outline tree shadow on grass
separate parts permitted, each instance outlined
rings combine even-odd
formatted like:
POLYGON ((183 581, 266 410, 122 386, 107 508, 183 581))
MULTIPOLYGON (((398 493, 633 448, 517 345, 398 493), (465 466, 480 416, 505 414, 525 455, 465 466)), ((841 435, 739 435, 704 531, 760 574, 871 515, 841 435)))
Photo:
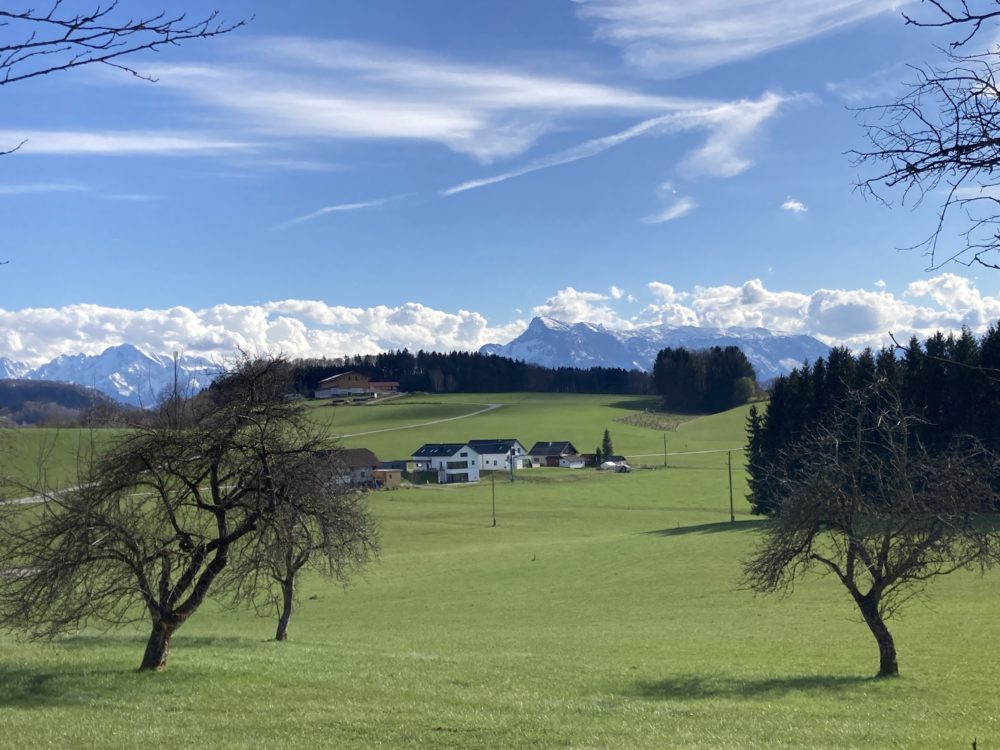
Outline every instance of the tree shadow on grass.
POLYGON ((39 708, 51 706, 84 705, 93 705, 95 701, 111 700, 130 690, 131 684, 122 679, 135 672, 124 667, 120 668, 91 669, 84 666, 76 669, 66 668, 45 668, 0 664, 0 685, 4 686, 0 694, 0 707, 29 708, 39 708))
POLYGON ((633 684, 627 692, 632 696, 652 700, 679 700, 729 698, 776 698, 794 692, 839 692, 874 683, 878 680, 874 677, 855 676, 804 675, 761 679, 738 679, 724 676, 710 677, 695 675, 675 675, 659 681, 641 681, 633 684))
POLYGON ((718 522, 688 526, 680 526, 673 528, 654 530, 642 533, 647 535, 664 536, 678 536, 690 534, 708 534, 724 532, 738 532, 754 530, 767 523, 767 519, 747 520, 735 522, 718 522))
POLYGON ((660 405, 660 399, 656 397, 646 396, 629 398, 607 403, 607 407, 632 411, 638 411, 649 410, 658 411, 657 407, 660 405))

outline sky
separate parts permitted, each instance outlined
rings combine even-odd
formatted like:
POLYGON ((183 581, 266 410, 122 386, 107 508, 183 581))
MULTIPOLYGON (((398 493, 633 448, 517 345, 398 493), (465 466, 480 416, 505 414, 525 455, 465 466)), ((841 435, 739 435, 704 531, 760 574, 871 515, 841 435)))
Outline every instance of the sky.
MULTIPOLYGON (((0 162, 0 356, 38 365, 61 353, 94 353, 125 341, 149 350, 225 358, 238 349, 319 357, 397 349, 471 349, 516 337, 535 314, 626 329, 655 324, 752 326, 813 335, 830 344, 878 346, 896 337, 969 327, 978 332, 1000 317, 1000 272, 949 263, 933 269, 918 251, 900 250, 923 240, 934 227, 934 194, 921 205, 881 205, 853 189, 864 174, 847 153, 865 146, 857 108, 890 102, 913 77, 911 66, 938 60, 949 34, 905 25, 901 12, 929 15, 927 5, 884 0, 333 0, 230 0, 213 4, 226 20, 252 19, 232 34, 127 58, 148 81, 113 68, 92 66, 1 86, 0 150, 24 143, 0 162)), ((120 0, 123 16, 161 8, 198 17, 208 3, 120 0)), ((942 248, 958 247, 962 238, 948 234, 942 248)), ((18 32, 0 27, 0 41, 18 32)))

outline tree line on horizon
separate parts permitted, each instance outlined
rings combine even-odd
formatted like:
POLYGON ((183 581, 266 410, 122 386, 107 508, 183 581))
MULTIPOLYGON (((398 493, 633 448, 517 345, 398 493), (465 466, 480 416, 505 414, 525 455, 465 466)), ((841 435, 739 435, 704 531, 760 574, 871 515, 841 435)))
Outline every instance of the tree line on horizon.
POLYGON ((373 354, 317 359, 299 359, 294 362, 294 382, 296 391, 304 395, 314 392, 323 379, 350 370, 359 372, 374 380, 399 382, 401 391, 410 392, 420 391, 436 393, 540 392, 567 393, 604 393, 626 395, 647 395, 653 392, 652 376, 645 371, 602 367, 583 368, 562 367, 552 368, 495 355, 457 351, 447 353, 419 351, 415 354, 404 349, 373 354))

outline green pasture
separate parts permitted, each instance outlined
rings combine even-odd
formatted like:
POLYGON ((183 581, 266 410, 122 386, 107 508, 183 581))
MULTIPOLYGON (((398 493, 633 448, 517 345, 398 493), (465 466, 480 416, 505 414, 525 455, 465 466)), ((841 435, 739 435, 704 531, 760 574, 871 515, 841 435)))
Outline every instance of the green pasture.
POLYGON ((661 465, 665 434, 668 452, 740 447, 743 443, 742 426, 746 410, 736 410, 728 417, 705 428, 683 422, 688 418, 656 414, 656 397, 515 393, 511 394, 438 394, 414 395, 381 403, 332 406, 320 401, 308 404, 313 419, 329 428, 348 447, 369 447, 383 460, 407 458, 425 442, 463 442, 471 439, 516 438, 529 450, 535 442, 569 440, 582 452, 592 452, 600 445, 604 430, 609 429, 616 452, 642 463, 661 465), (483 412, 492 404, 497 408, 483 412))
MULTIPOLYGON (((95 630, 48 644, 24 643, 0 634, 0 747, 463 748, 963 748, 1000 745, 997 658, 990 644, 1000 639, 1000 575, 958 574, 938 582, 894 624, 902 678, 874 681, 878 661, 874 642, 841 589, 829 578, 808 579, 788 598, 758 598, 738 586, 740 562, 751 550, 760 521, 747 515, 744 478, 736 472, 737 523, 729 523, 726 453, 703 453, 625 475, 553 469, 525 470, 513 482, 404 489, 371 496, 383 529, 383 559, 346 591, 310 577, 285 644, 270 642, 275 622, 208 605, 177 633, 166 673, 136 674, 146 634, 141 626, 105 633, 95 630), (490 526, 494 491, 498 524, 490 526)), ((598 442, 605 425, 625 455, 662 451, 662 432, 613 421, 629 412, 612 397, 500 396, 482 400, 506 406, 480 416, 425 428, 348 439, 392 456, 422 442, 492 436, 598 442)), ((668 449, 712 450, 741 444, 744 409, 687 422, 668 434, 668 449)), ((407 424, 420 404, 332 409, 335 432, 362 431, 358 425, 407 424)), ((433 397, 451 417, 479 398, 433 397)))
POLYGON ((0 429, 0 499, 7 497, 16 497, 32 494, 35 489, 41 491, 72 486, 77 484, 85 463, 94 451, 98 451, 119 433, 114 430, 56 429, 20 428, 16 429, 0 429))

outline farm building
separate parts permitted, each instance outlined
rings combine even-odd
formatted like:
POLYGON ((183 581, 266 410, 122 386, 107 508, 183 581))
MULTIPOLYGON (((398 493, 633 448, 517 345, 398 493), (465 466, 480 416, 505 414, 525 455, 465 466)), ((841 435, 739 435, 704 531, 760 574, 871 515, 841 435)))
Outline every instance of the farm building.
POLYGON ((402 483, 402 470, 395 468, 380 468, 373 471, 373 477, 378 486, 385 489, 395 489, 400 487, 402 483))
POLYGON ((422 445, 411 457, 415 471, 437 472, 439 483, 479 482, 479 454, 466 444, 453 443, 447 444, 431 444, 422 445))
POLYGON ((364 448, 344 448, 326 454, 336 467, 339 483, 359 487, 372 486, 374 475, 380 464, 379 460, 371 450, 364 448))
POLYGON ((370 381, 368 377, 360 373, 350 371, 334 375, 319 382, 315 394, 316 398, 322 398, 330 396, 361 395, 368 393, 370 388, 370 381))
POLYGON ((584 460, 570 441, 550 441, 548 442, 536 442, 529 453, 530 459, 533 466, 540 466, 574 468, 584 468, 584 460))
POLYGON ((468 441, 468 445, 479 454, 479 470, 510 470, 510 460, 513 455, 515 469, 520 469, 530 462, 525 447, 516 439, 478 439, 468 441))

